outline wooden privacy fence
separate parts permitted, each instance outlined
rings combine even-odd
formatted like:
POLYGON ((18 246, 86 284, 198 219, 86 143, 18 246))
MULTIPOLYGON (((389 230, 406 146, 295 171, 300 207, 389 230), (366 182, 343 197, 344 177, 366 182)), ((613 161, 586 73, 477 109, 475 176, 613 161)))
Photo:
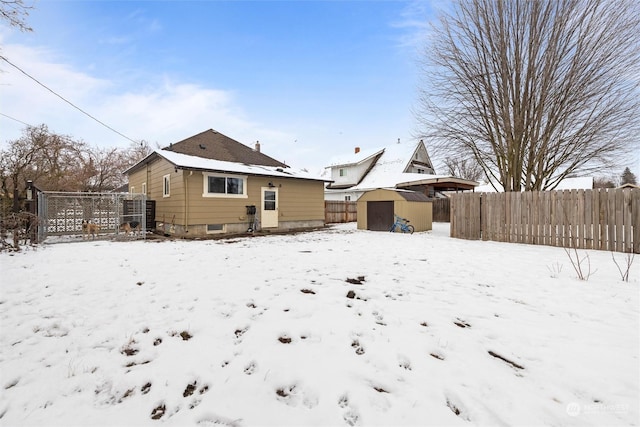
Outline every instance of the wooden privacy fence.
POLYGON ((450 198, 438 198, 436 199, 432 199, 432 203, 433 221, 436 222, 450 222, 450 198))
POLYGON ((490 240, 494 241, 520 243, 640 253, 640 189, 595 189, 593 190, 574 190, 539 192, 482 193, 465 193, 453 195, 451 199, 451 216, 450 235, 457 238, 490 240))
POLYGON ((357 202, 353 201, 325 201, 325 223, 343 223, 357 221, 357 202))

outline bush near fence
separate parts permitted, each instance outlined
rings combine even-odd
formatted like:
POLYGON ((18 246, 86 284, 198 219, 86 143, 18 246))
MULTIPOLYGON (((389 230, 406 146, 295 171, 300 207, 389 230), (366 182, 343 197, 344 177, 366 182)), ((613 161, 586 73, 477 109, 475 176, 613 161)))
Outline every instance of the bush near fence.
POLYGON ((573 190, 538 192, 480 193, 466 193, 453 195, 451 199, 451 220, 450 237, 578 248, 640 253, 640 189, 595 189, 593 190, 573 190))

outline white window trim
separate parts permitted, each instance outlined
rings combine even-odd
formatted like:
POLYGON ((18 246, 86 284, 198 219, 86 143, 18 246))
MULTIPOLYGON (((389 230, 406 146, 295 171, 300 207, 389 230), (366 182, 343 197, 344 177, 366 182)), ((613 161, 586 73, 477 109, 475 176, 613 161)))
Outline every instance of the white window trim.
POLYGON ((248 198, 247 191, 247 183, 248 177, 243 175, 226 174, 218 173, 203 173, 203 197, 212 198, 248 198), (208 190, 208 181, 209 177, 228 178, 234 178, 243 180, 243 194, 209 193, 208 190))
POLYGON ((146 195, 147 193, 147 186, 146 182, 145 182, 141 184, 141 193, 146 195))
POLYGON ((170 197, 170 184, 171 186, 170 178, 170 174, 168 174, 163 176, 163 187, 162 189, 163 193, 163 197, 170 197))

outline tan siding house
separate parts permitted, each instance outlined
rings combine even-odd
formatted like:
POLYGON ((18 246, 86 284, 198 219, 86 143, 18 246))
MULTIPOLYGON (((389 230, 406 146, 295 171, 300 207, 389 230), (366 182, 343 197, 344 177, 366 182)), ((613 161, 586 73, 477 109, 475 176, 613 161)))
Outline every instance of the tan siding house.
POLYGON ((128 170, 129 186, 137 191, 146 190, 147 198, 156 202, 156 229, 161 232, 184 237, 194 237, 228 233, 243 233, 257 228, 265 230, 281 231, 312 228, 324 226, 324 191, 325 179, 294 171, 286 165, 260 153, 258 148, 251 149, 211 129, 161 150, 157 150, 128 170))

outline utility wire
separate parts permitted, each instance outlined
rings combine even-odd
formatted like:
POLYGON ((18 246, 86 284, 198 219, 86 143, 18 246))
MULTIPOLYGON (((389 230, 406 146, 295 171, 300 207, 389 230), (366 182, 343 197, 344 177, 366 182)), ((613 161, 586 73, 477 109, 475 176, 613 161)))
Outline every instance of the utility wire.
POLYGON ((13 120, 26 126, 27 126, 34 127, 28 123, 27 123, 15 118, 0 112, 0 116, 1 115, 9 119, 13 120))
POLYGON ((137 143, 137 142, 108 125, 103 122, 74 104, 48 87, 16 65, 11 62, 4 56, 0 55, 0 59, 1 59, 44 88, 71 106, 105 127, 124 138, 132 142, 137 143))
MULTIPOLYGON (((48 130, 46 132, 47 135, 60 138, 68 142, 76 144, 81 143, 82 143, 82 140, 76 140, 66 135, 63 135, 52 132, 48 130)), ((3 116, 9 119, 13 120, 26 126, 30 127, 34 129, 39 128, 39 127, 25 122, 10 116, 1 112, 0 111, 0 116, 3 116)))

